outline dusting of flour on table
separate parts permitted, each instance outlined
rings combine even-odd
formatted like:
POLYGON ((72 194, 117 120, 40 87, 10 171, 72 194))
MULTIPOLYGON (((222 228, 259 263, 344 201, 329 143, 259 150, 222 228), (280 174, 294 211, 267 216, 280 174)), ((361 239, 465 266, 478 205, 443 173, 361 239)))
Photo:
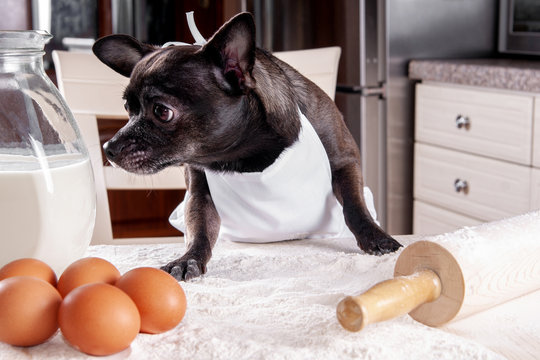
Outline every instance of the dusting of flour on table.
MULTIPOLYGON (((398 253, 379 257, 367 255, 359 251, 353 238, 336 240, 304 240, 265 244, 246 244, 221 241, 215 246, 206 276, 187 283, 181 283, 187 295, 187 313, 180 325, 171 331, 159 335, 139 334, 129 349, 113 356, 114 359, 292 359, 372 359, 376 360, 445 359, 476 359, 487 360, 503 358, 478 343, 450 333, 418 323, 406 316, 388 322, 370 325, 358 333, 347 332, 339 324, 335 315, 337 303, 345 296, 363 291, 378 282, 391 277, 398 253)), ((139 266, 159 266, 183 254, 185 249, 185 244, 165 244, 161 245, 141 245, 91 246, 87 256, 101 256, 116 265, 122 273, 139 266)), ((37 347, 21 349, 0 343, 0 359, 82 359, 87 357, 66 345, 58 333, 51 341, 37 347)))

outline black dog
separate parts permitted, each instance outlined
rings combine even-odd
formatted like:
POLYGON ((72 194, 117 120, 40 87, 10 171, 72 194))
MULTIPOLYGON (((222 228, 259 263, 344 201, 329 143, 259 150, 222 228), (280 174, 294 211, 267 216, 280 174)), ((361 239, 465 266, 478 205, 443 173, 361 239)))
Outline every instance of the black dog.
MULTIPOLYGON (((272 166, 281 155, 296 144, 303 127, 301 118, 305 115, 324 147, 329 163, 328 187, 343 209, 341 217, 355 237, 360 248, 370 254, 382 254, 396 251, 401 245, 384 232, 372 219, 364 201, 359 151, 335 104, 322 90, 291 67, 268 53, 255 47, 255 27, 251 14, 243 13, 230 20, 203 46, 176 46, 161 48, 144 44, 127 35, 113 35, 97 40, 92 49, 101 61, 124 76, 131 78, 124 95, 130 120, 105 146, 105 154, 111 162, 131 172, 143 174, 155 173, 168 166, 184 164, 189 197, 185 205, 186 236, 187 250, 183 256, 162 267, 178 279, 189 279, 204 274, 224 218, 215 206, 207 175, 212 174, 259 173, 272 166)), ((305 229, 307 235, 312 229, 305 229)), ((230 218, 236 214, 226 214, 230 218)))

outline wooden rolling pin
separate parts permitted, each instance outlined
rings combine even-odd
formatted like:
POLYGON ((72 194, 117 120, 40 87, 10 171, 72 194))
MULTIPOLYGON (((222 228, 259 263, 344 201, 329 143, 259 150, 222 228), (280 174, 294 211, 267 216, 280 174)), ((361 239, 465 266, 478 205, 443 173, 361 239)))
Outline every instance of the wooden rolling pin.
POLYGON ((359 331, 369 324, 394 318, 408 313, 413 319, 430 326, 440 326, 452 320, 460 319, 536 290, 540 289, 540 211, 470 228, 465 228, 452 233, 436 236, 430 241, 421 241, 413 243, 403 250, 396 263, 394 271, 394 278, 377 284, 361 295, 345 297, 337 306, 337 318, 344 328, 351 331, 359 331))

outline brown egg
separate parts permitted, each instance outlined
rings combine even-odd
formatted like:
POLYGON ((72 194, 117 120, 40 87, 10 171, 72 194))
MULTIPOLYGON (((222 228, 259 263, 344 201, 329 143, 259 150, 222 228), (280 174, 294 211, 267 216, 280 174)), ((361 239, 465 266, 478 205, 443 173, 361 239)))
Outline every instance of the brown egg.
POLYGON ((182 288, 176 279, 169 274, 161 270, 148 267, 141 267, 129 271, 117 280, 116 286, 122 290, 130 296, 137 306, 141 317, 141 332, 150 333, 159 333, 164 332, 173 328, 183 319, 186 311, 186 297, 182 288))
POLYGON ((15 276, 30 276, 42 279, 50 283, 51 285, 56 286, 57 282, 57 278, 55 273, 49 265, 40 260, 32 258, 22 258, 13 261, 3 266, 0 270, 0 280, 15 276))
POLYGON ((85 257, 74 262, 65 269, 58 281, 57 289, 64 298, 69 292, 77 287, 87 284, 99 282, 103 283, 114 284, 121 274, 116 267, 105 259, 94 257, 85 257))
POLYGON ((112 285, 104 283, 92 283, 77 288, 70 292, 63 300, 58 313, 58 320, 61 331, 66 340, 77 349, 88 354, 101 356, 113 354, 127 348, 139 333, 140 325, 140 317, 136 305, 124 292, 112 285))
POLYGON ((15 276, 0 281, 0 341, 17 346, 31 346, 43 343, 53 335, 58 328, 57 315, 62 298, 58 292, 50 283, 38 278, 27 276, 15 276))

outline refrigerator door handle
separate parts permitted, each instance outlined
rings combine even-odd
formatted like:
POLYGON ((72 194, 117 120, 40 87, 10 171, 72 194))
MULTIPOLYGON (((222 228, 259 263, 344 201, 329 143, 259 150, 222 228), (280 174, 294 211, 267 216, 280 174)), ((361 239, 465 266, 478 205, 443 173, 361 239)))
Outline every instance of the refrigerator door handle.
POLYGON ((386 88, 384 83, 382 83, 377 86, 367 86, 351 85, 337 84, 336 91, 341 93, 358 94, 361 96, 377 96, 382 99, 386 99, 386 88))

